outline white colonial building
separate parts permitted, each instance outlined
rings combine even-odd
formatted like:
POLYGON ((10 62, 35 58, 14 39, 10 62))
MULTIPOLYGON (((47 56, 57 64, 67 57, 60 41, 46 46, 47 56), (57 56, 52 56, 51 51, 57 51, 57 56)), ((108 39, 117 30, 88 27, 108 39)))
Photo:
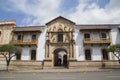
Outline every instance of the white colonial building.
POLYGON ((110 66, 114 65, 118 65, 118 63, 116 57, 111 53, 107 54, 107 52, 106 50, 110 45, 115 44, 120 44, 120 25, 118 24, 91 24, 77 25, 73 22, 61 16, 54 19, 47 23, 46 24, 45 26, 29 26, 21 27, 15 26, 15 22, 11 21, 1 22, 0 25, 0 44, 2 44, 11 43, 16 45, 22 49, 21 54, 17 55, 13 60, 11 64, 15 66, 30 66, 28 65, 40 67, 41 65, 45 67, 46 68, 52 68, 57 66, 68 67, 72 67, 91 66, 102 66, 103 62, 107 65, 110 66))

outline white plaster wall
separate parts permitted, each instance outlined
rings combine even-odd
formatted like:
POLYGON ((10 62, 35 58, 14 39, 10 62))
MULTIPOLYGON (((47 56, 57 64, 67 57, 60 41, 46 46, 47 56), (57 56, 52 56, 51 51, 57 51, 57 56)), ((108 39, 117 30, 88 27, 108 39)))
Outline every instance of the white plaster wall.
MULTIPOLYGON (((112 43, 113 44, 119 44, 120 42, 120 36, 119 29, 117 28, 112 28, 111 31, 112 43)), ((115 60, 119 60, 116 58, 115 56, 115 60)))
MULTIPOLYGON (((91 35, 91 39, 100 39, 100 33, 98 32, 91 32, 90 35, 91 35)), ((108 40, 109 37, 109 33, 107 32, 105 32, 108 40)))
MULTIPOLYGON (((92 60, 101 60, 103 55, 102 56, 102 51, 100 50, 105 49, 107 49, 108 46, 103 46, 95 45, 91 47, 92 51, 92 60)), ((109 54, 108 57, 109 55, 109 60, 113 60, 112 55, 110 52, 109 54)))
POLYGON ((119 29, 117 28, 112 28, 111 31, 112 40, 112 44, 116 44, 119 43, 120 37, 119 33, 119 29))
POLYGON ((91 38, 94 39, 100 39, 100 34, 96 32, 92 32, 91 34, 91 38))
MULTIPOLYGON (((101 61, 102 59, 102 51, 100 50, 105 49, 108 47, 106 46, 92 45, 94 46, 89 46, 79 47, 77 46, 76 54, 78 54, 76 56, 78 61, 84 61, 85 60, 84 49, 90 49, 91 51, 91 57, 92 61, 101 61)), ((111 55, 110 54, 109 57, 111 61, 112 59, 111 55)))
MULTIPOLYGON (((31 53, 30 55, 31 51, 32 50, 37 50, 36 46, 25 46, 21 47, 19 46, 20 49, 22 49, 21 56, 21 60, 31 60, 31 53)), ((12 58, 12 60, 16 60, 16 56, 12 58)), ((36 52, 36 56, 37 58, 37 54, 36 52)))
POLYGON ((32 37, 31 39, 32 35, 33 34, 24 34, 23 39, 23 41, 31 41, 32 37))
MULTIPOLYGON (((79 61, 84 61, 85 60, 84 49, 83 42, 83 38, 84 36, 82 32, 79 32, 79 30, 76 26, 75 28, 74 39, 75 39, 76 47, 75 46, 76 50, 76 59, 79 61)), ((95 46, 85 46, 85 48, 87 48, 91 49, 92 55, 91 54, 92 60, 101 60, 101 47, 97 45, 95 46)), ((99 38, 99 32, 98 34, 96 33, 97 34, 93 33, 91 35, 92 38, 99 38)))
MULTIPOLYGON (((114 60, 113 56, 112 58, 113 53, 111 52, 109 52, 109 60, 114 60)), ((115 57, 115 56, 114 55, 114 57, 115 57)))
MULTIPOLYGON (((95 60, 96 61, 100 61, 102 58, 102 54, 101 50, 106 48, 108 46, 104 46, 94 45, 90 46, 92 45, 87 45, 83 48, 88 49, 92 50, 91 51, 91 60, 94 61, 95 60)), ((85 59, 85 54, 84 56, 84 61, 85 59)))
POLYGON ((102 56, 101 47, 99 45, 95 45, 91 47, 92 52, 91 50, 92 55, 91 53, 92 60, 101 60, 102 56))
POLYGON ((74 32, 75 30, 74 34, 75 46, 75 50, 76 54, 75 52, 76 55, 76 59, 79 61, 83 61, 84 59, 83 46, 83 33, 79 32, 79 28, 78 27, 74 27, 74 32))
POLYGON ((14 34, 13 38, 15 39, 13 40, 17 40, 17 34, 14 34))
MULTIPOLYGON (((27 33, 23 35, 23 41, 30 41, 32 38, 31 39, 32 35, 33 34, 27 34, 27 33)), ((18 34, 14 34, 14 40, 17 40, 18 36, 18 34)))
POLYGON ((110 37, 109 33, 105 33, 107 34, 107 39, 111 38, 110 37))
MULTIPOLYGON (((75 45, 75 51, 76 59, 79 61, 83 61, 85 60, 84 49, 83 42, 83 38, 84 36, 82 32, 79 32, 79 28, 75 26, 74 29, 75 30, 74 35, 74 39, 76 44, 75 45)), ((42 34, 41 32, 38 36, 38 46, 36 50, 37 50, 36 59, 37 60, 43 60, 45 57, 44 58, 45 54, 45 45, 46 39, 45 41, 46 35, 46 28, 44 27, 42 27, 42 34)), ((106 47, 103 46, 95 45, 93 46, 88 46, 88 49, 89 47, 92 51, 92 60, 101 60, 102 58, 101 49, 106 47)), ((113 28, 111 31, 112 40, 113 44, 118 43, 120 43, 120 35, 119 37, 120 33, 118 30, 119 29, 113 28)), ((24 60, 30 60, 30 52, 31 48, 30 48, 26 46, 27 47, 23 47, 21 59, 24 60)), ((91 37, 94 38, 99 38, 98 35, 99 37, 99 33, 91 33, 91 37)), ((30 39, 30 35, 26 35, 23 37, 27 36, 29 36, 25 38, 29 39, 27 38, 29 37, 30 39)), ((110 60, 112 60, 112 56, 110 54, 110 60)), ((17 36, 14 36, 15 39, 17 39, 17 36)))
MULTIPOLYGON (((38 36, 38 47, 36 49, 36 60, 43 60, 44 59, 45 51, 45 43, 46 39, 45 41, 46 32, 46 28, 44 27, 41 28, 42 32, 36 36, 38 36)), ((30 50, 35 49, 34 46, 29 47, 25 46, 24 47, 23 45, 22 50, 21 60, 30 60, 30 50)), ((24 34, 23 41, 26 41, 31 40, 31 34, 24 34)), ((15 34, 14 36, 14 40, 17 40, 17 36, 19 36, 15 34)))
POLYGON ((27 46, 23 47, 22 48, 21 60, 30 60, 30 48, 27 46))
POLYGON ((43 60, 45 57, 45 48, 46 36, 46 27, 42 27, 41 31, 42 29, 42 31, 40 35, 38 37, 38 42, 37 55, 37 60, 43 60))
POLYGON ((118 39, 119 45, 120 43, 120 31, 119 29, 118 39))
MULTIPOLYGON (((91 55, 93 62, 95 60, 96 62, 96 60, 100 61, 102 58, 102 54, 101 50, 104 48, 107 48, 107 46, 94 45, 92 46, 83 46, 83 43, 84 33, 80 32, 78 27, 75 27, 74 30, 75 30, 74 35, 74 39, 76 44, 75 45, 75 50, 76 54, 75 52, 76 56, 76 59, 79 61, 84 61, 85 60, 84 49, 84 48, 88 48, 92 50, 91 51, 92 55, 91 55)), ((94 39, 99 39, 99 33, 95 32, 96 33, 91 33, 91 37, 94 39)), ((110 54, 110 61, 112 59, 110 54)), ((108 32, 107 35, 108 37, 108 32)))

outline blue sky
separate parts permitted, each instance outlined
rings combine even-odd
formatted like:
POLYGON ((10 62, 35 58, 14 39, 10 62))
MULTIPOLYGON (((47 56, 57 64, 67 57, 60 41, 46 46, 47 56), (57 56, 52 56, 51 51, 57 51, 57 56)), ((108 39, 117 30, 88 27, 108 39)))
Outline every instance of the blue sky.
POLYGON ((120 0, 6 0, 0 0, 0 21, 9 20, 16 20, 18 26, 35 25, 45 25, 49 20, 53 19, 58 16, 63 16, 75 22, 77 23, 75 24, 99 24, 116 23, 120 23, 120 11, 119 9, 120 7, 118 3, 120 3, 120 0))

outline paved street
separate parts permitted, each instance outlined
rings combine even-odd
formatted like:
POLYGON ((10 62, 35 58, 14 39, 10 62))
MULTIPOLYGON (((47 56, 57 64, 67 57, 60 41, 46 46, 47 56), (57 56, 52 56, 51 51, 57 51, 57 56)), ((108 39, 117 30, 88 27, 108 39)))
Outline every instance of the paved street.
POLYGON ((102 72, 104 71, 100 72, 25 72, 27 73, 23 72, 25 73, 21 72, 8 72, 10 73, 3 71, 1 71, 0 74, 0 80, 120 80, 120 70, 116 70, 112 71, 108 71, 102 72))

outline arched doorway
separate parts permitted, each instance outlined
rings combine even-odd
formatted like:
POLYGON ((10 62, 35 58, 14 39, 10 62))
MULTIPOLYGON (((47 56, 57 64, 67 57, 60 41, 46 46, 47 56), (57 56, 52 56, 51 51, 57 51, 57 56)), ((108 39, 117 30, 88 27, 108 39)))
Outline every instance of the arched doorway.
POLYGON ((66 50, 62 49, 56 49, 54 52, 54 66, 59 67, 67 67, 67 54, 66 50))

